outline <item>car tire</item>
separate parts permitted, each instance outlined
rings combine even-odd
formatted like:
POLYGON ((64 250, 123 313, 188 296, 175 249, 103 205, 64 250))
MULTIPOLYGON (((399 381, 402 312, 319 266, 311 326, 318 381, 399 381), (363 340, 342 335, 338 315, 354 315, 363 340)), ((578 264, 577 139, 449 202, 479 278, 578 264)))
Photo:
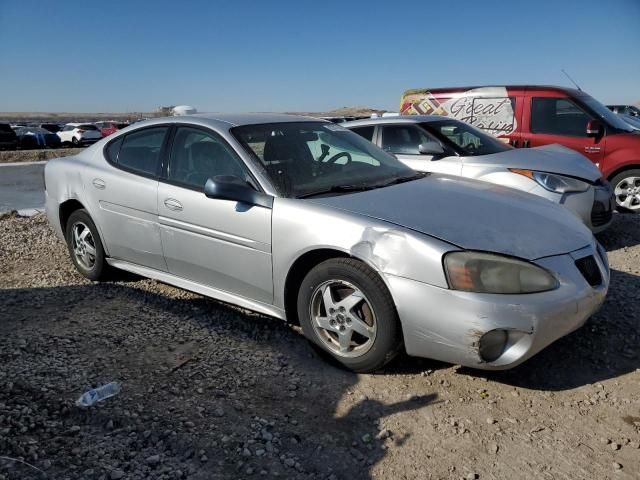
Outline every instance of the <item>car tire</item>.
POLYGON ((75 147, 79 146, 79 141, 76 137, 72 137, 72 142, 71 142, 73 145, 75 147))
POLYGON ((94 281, 106 280, 110 272, 110 268, 105 257, 103 245, 96 227, 87 211, 83 209, 78 209, 70 215, 66 224, 65 232, 65 236, 70 256, 78 272, 88 279, 94 281))
POLYGON ((335 258, 324 261, 311 269, 302 282, 298 293, 297 306, 298 317, 304 333, 309 341, 351 370, 362 373, 375 371, 393 359, 402 346, 401 330, 393 299, 385 284, 376 272, 361 261, 348 258, 335 258))
POLYGON ((640 169, 632 169, 621 172, 611 179, 611 183, 614 193, 617 211, 635 213, 640 213, 640 169))

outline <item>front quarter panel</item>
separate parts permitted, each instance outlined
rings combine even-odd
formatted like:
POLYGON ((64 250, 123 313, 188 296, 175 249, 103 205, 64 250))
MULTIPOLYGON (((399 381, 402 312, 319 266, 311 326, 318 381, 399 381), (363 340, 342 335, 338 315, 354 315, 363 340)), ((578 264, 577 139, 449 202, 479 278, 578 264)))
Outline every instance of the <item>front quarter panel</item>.
MULTIPOLYGON (((447 289, 447 283, 442 264, 442 257, 445 252, 458 249, 443 241, 391 224, 312 203, 304 200, 276 198, 273 207, 273 258, 275 302, 277 307, 284 308, 284 293, 287 274, 296 260, 306 253, 313 250, 330 249, 336 250, 365 262, 379 273, 408 278, 447 289)), ((381 275, 385 281, 385 275, 381 275)))

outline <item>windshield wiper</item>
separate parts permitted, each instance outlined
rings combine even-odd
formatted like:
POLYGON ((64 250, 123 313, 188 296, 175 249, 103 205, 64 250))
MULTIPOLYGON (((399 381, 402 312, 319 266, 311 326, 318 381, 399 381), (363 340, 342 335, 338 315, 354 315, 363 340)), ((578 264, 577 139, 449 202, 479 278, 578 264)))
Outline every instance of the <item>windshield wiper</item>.
POLYGON ((375 185, 370 185, 363 184, 359 185, 339 185, 304 193, 300 195, 296 196, 296 198, 306 198, 314 196, 324 194, 353 192, 370 190, 378 187, 375 185))
POLYGON ((415 180, 426 177, 430 172, 417 172, 413 175, 402 177, 398 177, 386 182, 373 185, 372 188, 380 188, 398 184, 407 182, 415 180))

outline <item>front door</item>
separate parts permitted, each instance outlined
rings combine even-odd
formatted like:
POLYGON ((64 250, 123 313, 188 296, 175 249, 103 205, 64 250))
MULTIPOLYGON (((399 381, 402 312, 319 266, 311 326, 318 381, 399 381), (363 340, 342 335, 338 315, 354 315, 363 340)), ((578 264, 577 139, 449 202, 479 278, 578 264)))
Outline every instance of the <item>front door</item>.
POLYGON ((243 204, 233 201, 207 198, 203 192, 207 179, 219 175, 233 175, 245 180, 249 178, 243 162, 226 142, 211 130, 198 127, 179 126, 176 130, 168 166, 158 190, 158 210, 163 250, 169 272, 179 277, 260 302, 272 303, 273 297, 271 251, 271 209, 243 204))
POLYGON ((534 147, 556 143, 572 149, 584 155, 594 163, 599 166, 605 154, 605 136, 595 138, 587 136, 586 129, 588 121, 592 119, 591 115, 570 99, 566 97, 542 96, 529 96, 528 101, 528 114, 526 129, 522 136, 522 146, 534 147))

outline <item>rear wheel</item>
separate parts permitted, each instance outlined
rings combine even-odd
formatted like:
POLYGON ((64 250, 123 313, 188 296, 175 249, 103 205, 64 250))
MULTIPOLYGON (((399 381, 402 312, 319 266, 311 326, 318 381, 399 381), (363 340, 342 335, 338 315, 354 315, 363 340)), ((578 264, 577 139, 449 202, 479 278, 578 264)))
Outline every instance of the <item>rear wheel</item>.
POLYGON ((638 169, 624 171, 612 178, 611 183, 614 189, 615 200, 618 210, 635 213, 640 213, 640 170, 638 169))
POLYGON ((380 368, 390 361, 402 346, 400 327, 392 297, 377 273, 363 263, 354 259, 336 258, 320 263, 309 272, 303 281, 299 290, 297 306, 298 314, 305 336, 314 344, 350 369, 359 372, 370 372, 380 368))
POLYGON ((76 147, 79 145, 79 141, 76 137, 72 137, 72 142, 73 146, 77 146, 76 147))
POLYGON ((75 211, 70 215, 66 225, 66 237, 68 249, 72 260, 77 270, 84 276, 89 279, 94 281, 107 279, 109 271, 109 267, 106 261, 103 246, 96 227, 87 211, 83 209, 80 209, 75 211))

